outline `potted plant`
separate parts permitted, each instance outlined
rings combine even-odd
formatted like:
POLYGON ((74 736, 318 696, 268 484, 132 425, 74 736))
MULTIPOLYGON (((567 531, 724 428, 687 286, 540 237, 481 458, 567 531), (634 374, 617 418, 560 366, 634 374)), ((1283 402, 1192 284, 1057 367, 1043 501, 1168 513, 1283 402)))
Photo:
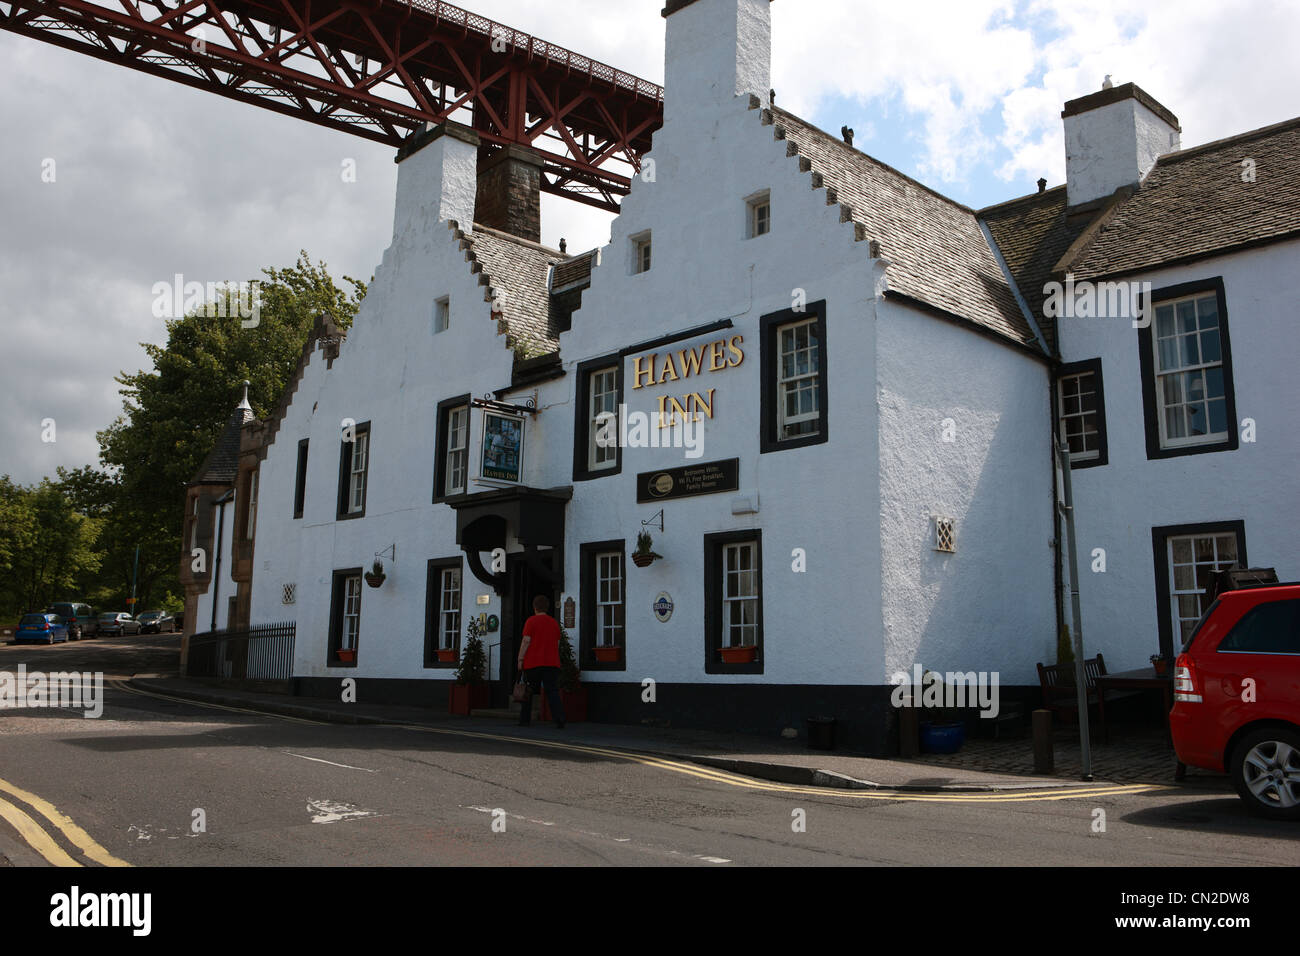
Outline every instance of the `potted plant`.
POLYGON ((942 678, 936 673, 927 670, 922 679, 922 687, 915 690, 928 716, 923 715, 919 723, 920 750, 927 753, 955 753, 964 745, 966 728, 960 709, 946 704, 949 696, 942 678), (938 706, 925 706, 924 700, 930 688, 937 689, 942 703, 938 706))
POLYGON ((1155 654, 1150 656, 1150 661, 1157 676, 1166 676, 1168 673, 1169 660, 1160 654, 1155 654))
MULTIPOLYGON (((588 696, 587 689, 581 685, 580 672, 572 646, 566 631, 561 627, 560 654, 561 664, 559 680, 560 694, 565 711, 566 723, 587 720, 587 709, 588 696)), ((548 702, 544 693, 541 697, 541 708, 540 719, 545 720, 551 719, 548 702)))
POLYGON ((735 645, 720 648, 720 654, 723 662, 729 664, 753 663, 756 659, 757 649, 756 645, 735 645))
POLYGON ((440 663, 448 663, 456 661, 456 651, 454 647, 452 648, 436 648, 436 660, 440 663))
POLYGON ((593 648, 593 653, 597 662, 606 663, 614 663, 620 660, 622 656, 622 647, 615 645, 598 645, 593 648))
POLYGON ((637 537, 636 548, 632 555, 633 564, 641 568, 648 567, 654 560, 662 558, 662 555, 655 553, 652 549, 652 538, 648 531, 642 530, 637 537))
POLYGON ((478 618, 470 618, 467 635, 454 683, 450 689, 449 709, 451 714, 468 716, 472 710, 487 708, 490 703, 490 689, 484 678, 487 661, 479 629, 478 618))
POLYGON ((355 662, 356 656, 356 648, 340 648, 336 650, 336 656, 341 663, 351 663, 355 662))
POLYGON ((373 563, 371 570, 364 575, 367 584, 373 588, 377 588, 381 586, 386 578, 382 562, 377 557, 373 563))

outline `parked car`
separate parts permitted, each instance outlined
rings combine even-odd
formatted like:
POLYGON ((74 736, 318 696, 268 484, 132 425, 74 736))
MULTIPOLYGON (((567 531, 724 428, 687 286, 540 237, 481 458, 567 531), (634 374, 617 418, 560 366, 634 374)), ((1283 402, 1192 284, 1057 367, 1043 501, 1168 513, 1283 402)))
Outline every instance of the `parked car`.
POLYGON ((15 643, 41 643, 52 644, 56 642, 65 642, 69 640, 69 629, 59 614, 51 612, 44 613, 30 613, 23 615, 15 632, 15 643))
POLYGON ((140 633, 141 626, 128 612, 106 612, 99 615, 97 625, 99 634, 105 636, 113 635, 118 636, 128 633, 135 634, 140 633))
POLYGON ((142 613, 135 619, 140 626, 140 633, 161 633, 164 629, 174 633, 177 629, 174 617, 165 611, 147 611, 142 613))
POLYGON ((90 637, 95 635, 97 630, 97 617, 93 608, 88 604, 77 602, 59 602, 52 605, 45 610, 60 615, 69 628, 71 640, 78 640, 84 637, 90 637))
POLYGON ((1170 719, 1175 751, 1183 764, 1229 773, 1237 791, 1252 813, 1279 819, 1300 819, 1300 582, 1230 590, 1219 594, 1204 614, 1175 663, 1174 704, 1170 719))

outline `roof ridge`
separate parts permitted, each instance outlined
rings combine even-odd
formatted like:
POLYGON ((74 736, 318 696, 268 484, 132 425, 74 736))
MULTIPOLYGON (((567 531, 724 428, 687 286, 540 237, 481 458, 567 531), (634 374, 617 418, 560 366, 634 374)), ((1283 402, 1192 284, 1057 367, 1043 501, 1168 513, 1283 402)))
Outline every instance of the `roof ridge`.
POLYGON ((543 245, 539 242, 534 242, 504 231, 483 225, 477 222, 473 222, 468 235, 472 236, 480 233, 511 241, 525 247, 558 257, 565 261, 574 257, 569 254, 543 245))
POLYGON ((1068 184, 1063 183, 1055 187, 1052 187, 1041 192, 1036 192, 1017 197, 984 207, 976 211, 977 216, 982 217, 987 213, 1003 209, 1020 203, 1029 204, 1037 200, 1041 200, 1050 195, 1066 189, 1068 184))
POLYGON ((1209 142, 1204 144, 1163 154, 1157 158, 1156 165, 1176 162, 1203 154, 1228 145, 1245 142, 1277 133, 1290 128, 1300 128, 1300 116, 1291 119, 1209 142))

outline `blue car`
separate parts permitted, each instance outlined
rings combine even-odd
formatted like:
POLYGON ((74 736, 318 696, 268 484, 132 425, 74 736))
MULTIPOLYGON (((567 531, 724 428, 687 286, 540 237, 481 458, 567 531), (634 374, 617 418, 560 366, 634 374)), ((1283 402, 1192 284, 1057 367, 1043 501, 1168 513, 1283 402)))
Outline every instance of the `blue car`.
POLYGON ((69 640, 69 630, 59 613, 31 613, 23 616, 15 632, 15 643, 41 643, 52 644, 56 642, 65 642, 69 640))

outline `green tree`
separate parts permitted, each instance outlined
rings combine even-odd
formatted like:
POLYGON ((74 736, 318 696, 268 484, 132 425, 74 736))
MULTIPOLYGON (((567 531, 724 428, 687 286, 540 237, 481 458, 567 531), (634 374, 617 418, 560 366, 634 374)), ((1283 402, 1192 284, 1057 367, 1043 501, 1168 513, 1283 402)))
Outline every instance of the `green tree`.
POLYGON ((100 556, 95 547, 102 520, 78 513, 60 485, 45 479, 33 489, 16 485, 6 476, 0 482, 0 595, 0 602, 7 616, 26 610, 40 610, 57 600, 74 596, 79 579, 99 566, 100 556))
POLYGON ((249 398, 255 414, 264 418, 276 408, 316 316, 328 311, 343 328, 349 327, 367 287, 363 282, 344 276, 350 292, 337 286, 323 263, 315 264, 302 252, 293 268, 263 270, 256 326, 247 327, 227 295, 217 318, 195 313, 167 323, 168 339, 166 346, 142 345, 153 362, 153 370, 118 375, 124 400, 124 414, 98 435, 105 478, 90 477, 83 468, 62 478, 73 483, 86 508, 94 508, 103 493, 112 501, 104 515, 105 570, 129 592, 136 547, 140 546, 137 594, 145 605, 158 593, 181 593, 177 572, 184 516, 184 489, 212 448, 242 395, 242 381, 250 380, 249 398))

